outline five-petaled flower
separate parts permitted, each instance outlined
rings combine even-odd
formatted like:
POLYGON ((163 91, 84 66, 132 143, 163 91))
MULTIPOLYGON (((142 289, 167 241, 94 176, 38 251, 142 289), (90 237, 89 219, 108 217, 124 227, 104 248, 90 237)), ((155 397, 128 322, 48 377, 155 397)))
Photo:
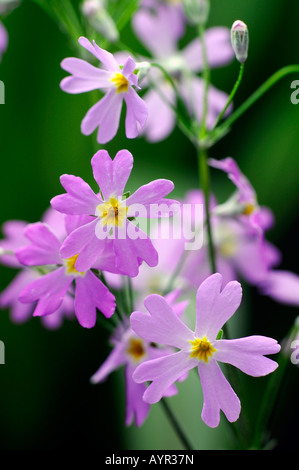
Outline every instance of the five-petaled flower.
POLYGON ((61 182, 67 193, 54 197, 51 202, 52 206, 57 210, 66 214, 92 216, 93 220, 73 231, 66 239, 61 248, 61 254, 63 258, 68 258, 78 255, 75 265, 78 271, 87 271, 95 262, 100 270, 136 277, 140 266, 143 260, 150 266, 156 266, 158 262, 158 254, 147 234, 133 223, 132 218, 139 216, 151 218, 167 217, 178 209, 179 205, 176 201, 164 197, 175 188, 171 181, 163 179, 154 180, 146 185, 142 186, 127 198, 122 195, 133 166, 133 158, 130 152, 126 150, 119 151, 113 161, 106 150, 99 150, 93 157, 91 161, 94 177, 101 191, 96 195, 89 185, 80 178, 70 175, 61 176, 61 182))
POLYGON ((146 402, 151 403, 158 402, 162 397, 165 390, 183 374, 197 366, 203 390, 204 403, 202 413, 202 419, 209 427, 218 427, 221 409, 231 423, 238 419, 241 409, 240 400, 220 369, 217 361, 233 365, 249 375, 256 377, 267 375, 277 369, 277 363, 264 355, 279 353, 280 346, 275 339, 262 336, 251 336, 238 339, 216 339, 223 326, 235 312, 240 305, 242 294, 241 285, 236 281, 229 282, 222 290, 222 277, 218 272, 208 277, 198 288, 196 300, 196 324, 194 332, 176 316, 171 307, 163 297, 155 294, 148 296, 144 303, 149 313, 135 312, 131 315, 131 327, 133 331, 145 340, 175 347, 178 351, 168 356, 144 362, 137 367, 133 377, 139 384, 148 381, 152 382, 146 390, 143 397, 146 402))
POLYGON ((113 139, 117 132, 119 124, 123 100, 126 102, 127 109, 125 125, 127 138, 136 138, 145 124, 147 117, 147 107, 145 103, 136 92, 134 88, 138 88, 138 79, 135 73, 136 65, 134 61, 131 57, 127 57, 122 68, 121 68, 111 53, 102 49, 93 41, 92 45, 89 40, 84 37, 79 37, 79 44, 96 57, 101 63, 103 68, 98 68, 79 58, 67 58, 62 61, 61 66, 65 71, 69 72, 71 76, 65 77, 61 82, 61 87, 63 91, 74 94, 86 92, 98 89, 105 91, 104 97, 90 108, 83 120, 81 126, 81 130, 84 135, 90 135, 99 127, 97 138, 98 142, 103 144, 113 139))
POLYGON ((91 270, 79 271, 74 267, 78 255, 64 259, 60 255, 61 242, 46 223, 38 222, 28 225, 25 231, 25 235, 31 243, 17 250, 16 255, 20 263, 26 266, 40 266, 45 270, 45 274, 30 282, 19 294, 19 300, 24 303, 37 303, 33 315, 38 316, 50 315, 57 312, 65 298, 69 295, 74 296, 74 310, 79 322, 83 327, 90 328, 95 325, 97 316, 97 309, 101 311, 108 319, 115 311, 115 300, 114 296, 97 276, 91 270))
MULTIPOLYGON (((134 417, 137 426, 141 426, 144 422, 150 410, 150 404, 143 400, 143 395, 147 386, 143 383, 137 383, 133 380, 132 376, 137 366, 146 360, 163 357, 174 352, 173 348, 165 347, 157 347, 156 344, 145 341, 131 330, 127 316, 114 332, 110 339, 111 344, 113 348, 110 354, 91 378, 92 384, 101 383, 106 380, 109 374, 123 366, 125 367, 126 390, 126 418, 125 422, 127 426, 131 424, 134 417)), ((186 308, 188 301, 177 301, 180 295, 180 290, 171 291, 167 296, 168 302, 172 305, 176 315, 181 316, 186 308)), ((177 387, 172 383, 169 388, 165 391, 163 396, 174 396, 177 392, 177 387)), ((186 376, 181 376, 179 381, 185 380, 186 376)))

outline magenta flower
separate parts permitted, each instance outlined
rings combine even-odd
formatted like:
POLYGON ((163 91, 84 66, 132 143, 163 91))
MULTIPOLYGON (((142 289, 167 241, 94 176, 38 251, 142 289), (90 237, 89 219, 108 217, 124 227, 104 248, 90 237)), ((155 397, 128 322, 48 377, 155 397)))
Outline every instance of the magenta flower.
POLYGON ((75 265, 78 271, 85 271, 96 263, 99 269, 133 277, 137 275, 140 266, 143 260, 150 266, 156 266, 158 262, 158 255, 148 236, 130 220, 143 212, 142 217, 153 218, 163 216, 167 217, 179 207, 176 201, 164 198, 174 187, 173 183, 168 180, 159 179, 142 186, 127 198, 123 197, 124 189, 133 166, 133 156, 126 150, 119 151, 113 161, 106 150, 100 150, 93 157, 91 163, 94 177, 100 189, 100 193, 95 194, 88 184, 78 177, 67 175, 61 176, 61 183, 67 192, 52 199, 51 204, 57 210, 66 214, 83 214, 94 217, 91 222, 76 229, 67 237, 61 248, 61 254, 64 259, 78 255, 75 265))
POLYGON ((164 391, 180 377, 197 366, 203 390, 204 402, 202 412, 202 419, 209 427, 217 427, 220 421, 220 409, 231 423, 238 419, 241 408, 239 399, 219 367, 218 362, 231 364, 247 374, 256 377, 267 375, 277 369, 277 363, 264 355, 279 353, 280 346, 275 339, 262 336, 251 336, 238 339, 217 339, 219 332, 223 326, 231 317, 239 307, 242 295, 241 285, 236 281, 229 282, 222 290, 222 276, 217 272, 205 280, 198 289, 196 300, 196 324, 194 332, 177 317, 169 304, 163 297, 154 294, 147 297, 145 301, 145 306, 149 313, 135 312, 131 315, 131 327, 134 332, 146 341, 151 341, 177 348, 178 351, 165 357, 149 360, 139 365, 133 375, 133 379, 138 383, 152 381, 143 396, 144 401, 151 404, 157 402, 162 398, 164 391))
POLYGON ((225 203, 217 207, 214 212, 219 215, 235 215, 255 231, 262 232, 270 228, 273 224, 273 215, 269 208, 262 207, 258 204, 256 192, 247 178, 240 170, 235 160, 230 157, 221 160, 209 159, 210 166, 217 168, 227 173, 229 179, 233 182, 236 187, 236 191, 230 199, 225 203))
MULTIPOLYGON (((202 46, 198 38, 192 41, 182 50, 178 51, 178 41, 182 33, 182 23, 179 19, 178 10, 159 2, 153 10, 144 8, 137 11, 133 18, 133 27, 137 36, 145 46, 153 58, 148 60, 161 64, 172 77, 176 85, 180 96, 185 104, 190 115, 200 122, 202 118, 203 109, 204 81, 197 74, 203 70, 202 46)), ((158 70, 154 69, 150 72, 150 78, 159 89, 159 93, 153 88, 148 91, 144 97, 149 113, 144 132, 147 139, 153 142, 165 139, 174 129, 176 118, 174 111, 169 104, 176 106, 176 97, 173 89, 158 70)), ((206 43, 208 60, 211 67, 218 67, 226 64, 233 59, 234 54, 230 41, 230 30, 221 26, 209 29, 206 33, 206 43)), ((219 114, 226 104, 228 97, 225 93, 210 85, 208 96, 208 107, 207 124, 208 128, 212 128, 219 114)))
POLYGON ((83 327, 90 328, 96 324, 97 308, 108 318, 115 312, 115 301, 114 297, 107 288, 95 274, 89 270, 85 272, 78 272, 75 267, 76 256, 65 259, 61 258, 60 253, 61 242, 55 235, 47 224, 39 222, 27 226, 25 234, 31 244, 17 250, 16 255, 19 261, 26 266, 41 266, 47 273, 29 283, 19 294, 19 300, 25 304, 37 302, 33 315, 38 316, 50 315, 57 312, 66 296, 70 295, 74 296, 74 308, 78 321, 83 327))
POLYGON ((100 61, 103 67, 98 68, 79 58, 67 58, 62 61, 61 67, 72 75, 61 80, 61 87, 63 91, 74 94, 86 92, 98 89, 105 91, 104 97, 99 101, 88 111, 81 124, 81 130, 84 135, 90 135, 99 127, 97 138, 98 142, 103 144, 113 139, 116 134, 118 129, 123 101, 126 102, 127 109, 125 125, 126 129, 126 136, 131 139, 137 137, 140 131, 143 127, 147 118, 147 106, 133 88, 138 88, 138 81, 137 76, 134 72, 136 67, 134 60, 128 56, 121 69, 111 53, 102 49, 93 41, 93 46, 85 37, 79 37, 79 44, 86 49, 100 61))
MULTIPOLYGON (((137 383, 133 380, 132 376, 137 366, 146 360, 160 358, 173 353, 173 348, 158 347, 155 344, 145 341, 134 333, 128 324, 123 323, 119 325, 115 332, 111 338, 111 342, 113 349, 111 353, 98 370, 91 378, 91 382, 95 384, 102 382, 107 378, 109 374, 123 366, 125 367, 126 392, 126 415, 125 424, 129 427, 135 416, 135 422, 137 426, 141 426, 144 422, 150 410, 150 405, 142 399, 147 386, 143 383, 137 383)), ((173 307, 176 315, 181 315, 186 307, 186 302, 181 302, 175 303, 180 293, 177 291, 169 294, 167 298, 170 303, 173 307)), ((177 387, 172 383, 164 393, 163 396, 174 396, 177 392, 177 387)), ((184 380, 185 376, 181 376, 178 381, 184 380)))

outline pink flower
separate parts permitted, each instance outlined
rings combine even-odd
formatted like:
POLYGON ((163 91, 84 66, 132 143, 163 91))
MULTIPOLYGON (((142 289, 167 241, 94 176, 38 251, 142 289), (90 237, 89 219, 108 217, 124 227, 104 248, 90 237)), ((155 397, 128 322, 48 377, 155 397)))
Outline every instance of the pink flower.
POLYGON ((114 297, 107 288, 95 274, 89 270, 85 272, 78 272, 75 267, 76 256, 66 259, 61 258, 60 253, 61 242, 47 224, 40 222, 28 225, 25 231, 25 235, 31 243, 17 250, 16 255, 19 261, 26 266, 41 266, 46 273, 31 282, 23 288, 18 297, 20 301, 26 304, 31 304, 37 302, 33 316, 43 316, 53 314, 60 309, 65 298, 69 296, 74 297, 74 310, 79 322, 83 327, 90 328, 96 324, 97 309, 101 311, 108 319, 115 311, 115 301, 114 297))
MULTIPOLYGON (((0 308, 9 308, 12 321, 15 323, 23 323, 31 318, 34 308, 33 304, 25 304, 19 301, 18 297, 20 293, 27 285, 41 276, 41 273, 35 268, 24 266, 18 259, 15 252, 29 243, 24 233, 28 223, 24 221, 15 220, 13 221, 7 221, 2 228, 5 238, 0 241, 0 248, 5 252, 0 258, 0 262, 12 268, 18 269, 18 272, 12 281, 0 295, 0 308)), ((73 298, 68 295, 63 300, 62 304, 56 312, 49 317, 42 318, 42 324, 49 329, 60 328, 64 318, 73 318, 74 313, 73 298)), ((50 226, 60 240, 66 235, 64 222, 65 216, 49 208, 43 216, 43 221, 50 226)))
POLYGON ((97 262, 98 269, 134 277, 138 274, 139 267, 144 260, 149 266, 156 266, 158 262, 158 255, 148 236, 130 220, 138 216, 138 212, 143 208, 143 217, 147 218, 152 217, 157 218, 161 216, 168 217, 178 206, 177 202, 164 197, 175 187, 171 181, 162 179, 156 180, 142 186, 127 198, 123 197, 124 189, 133 166, 133 158, 130 152, 123 150, 119 151, 113 161, 106 150, 100 150, 93 157, 91 163, 94 177, 100 188, 100 193, 95 194, 88 184, 78 177, 67 175, 61 176, 61 183, 67 192, 52 199, 51 204, 57 210, 66 214, 92 216, 92 221, 74 230, 66 239, 61 248, 61 254, 63 258, 79 255, 75 265, 78 271, 85 271, 97 262), (159 212, 158 207, 163 207, 163 214, 159 212), (157 213, 152 209, 157 207, 157 213))
MULTIPOLYGON (((95 384, 100 383, 107 379, 109 374, 123 366, 125 367, 126 395, 126 418, 125 422, 128 427, 131 424, 134 418, 137 426, 141 426, 144 422, 150 410, 150 405, 143 400, 143 395, 147 386, 143 383, 137 383, 133 380, 132 376, 138 365, 149 359, 154 359, 166 356, 173 353, 173 348, 158 347, 155 344, 145 341, 131 330, 130 326, 124 322, 118 326, 111 338, 111 342, 113 350, 97 371, 91 378, 91 382, 95 384)), ((181 315, 187 306, 186 302, 176 302, 180 293, 176 291, 169 294, 167 298, 170 303, 173 307, 176 315, 181 315)), ((163 396, 174 396, 177 392, 177 387, 172 383, 169 388, 165 391, 163 396)), ((185 376, 179 378, 179 381, 183 380, 185 376)))
MULTIPOLYGON (((191 117, 196 118, 197 122, 201 122, 203 109, 204 82, 197 74, 203 70, 202 46, 198 38, 194 39, 182 50, 178 50, 178 41, 182 34, 182 12, 172 6, 155 2, 157 6, 153 9, 140 8, 134 16, 132 24, 135 32, 153 58, 147 60, 156 62, 162 65, 171 76, 176 84, 180 97, 184 102, 191 117)), ((149 84, 151 79, 159 89, 159 93, 154 89, 150 89, 144 97, 149 113, 144 132, 147 139, 153 142, 165 139, 173 130, 176 120, 174 111, 165 100, 176 107, 176 97, 173 89, 162 74, 155 69, 151 70, 149 84)), ((234 56, 230 41, 230 30, 223 27, 215 27, 206 31, 206 43, 208 60, 211 67, 219 67, 231 61, 234 56)), ((226 104, 228 97, 225 93, 210 85, 208 96, 208 109, 207 124, 209 128, 213 127, 219 114, 226 104)))
POLYGON ((277 363, 264 355, 279 353, 280 346, 275 339, 262 336, 251 336, 238 339, 217 339, 220 330, 236 311, 241 303, 242 292, 241 285, 236 281, 230 282, 222 289, 222 276, 217 272, 205 280, 198 289, 196 300, 196 324, 194 332, 177 317, 169 304, 163 297, 154 294, 147 297, 144 304, 149 313, 135 312, 131 315, 131 329, 143 339, 177 348, 178 351, 165 357, 149 360, 139 365, 133 375, 133 379, 138 383, 152 381, 142 397, 148 403, 156 403, 161 399, 165 390, 181 376, 197 366, 203 390, 204 402, 202 412, 202 419, 209 427, 217 427, 220 421, 220 409, 231 423, 238 419, 241 408, 239 399, 219 367, 218 362, 231 364, 247 374, 256 377, 267 375, 277 369, 277 363))
POLYGON ((2 23, 0 21, 0 61, 1 61, 3 53, 6 51, 8 44, 8 35, 6 30, 2 23))
POLYGON ((121 69, 112 54, 102 49, 93 41, 93 46, 85 37, 79 37, 79 44, 86 49, 98 59, 102 63, 102 68, 95 67, 84 60, 77 58, 67 58, 62 61, 61 67, 72 75, 61 80, 61 87, 63 91, 74 94, 86 92, 98 89, 102 90, 106 93, 103 98, 90 108, 83 120, 81 126, 81 130, 84 135, 90 135, 99 127, 97 138, 98 142, 103 144, 113 139, 118 130, 123 100, 126 102, 127 109, 125 126, 127 138, 136 138, 143 127, 147 118, 147 107, 143 100, 139 97, 134 88, 138 88, 138 81, 137 76, 134 72, 136 65, 132 58, 128 56, 121 69))
POLYGON ((255 232, 262 233, 273 225, 274 218, 272 212, 267 207, 262 207, 258 204, 256 192, 247 178, 240 170, 235 160, 230 157, 228 157, 222 160, 209 159, 210 166, 217 168, 227 173, 229 179, 233 182, 236 187, 236 190, 232 197, 225 203, 217 207, 214 212, 220 215, 231 215, 238 216, 239 219, 255 232))

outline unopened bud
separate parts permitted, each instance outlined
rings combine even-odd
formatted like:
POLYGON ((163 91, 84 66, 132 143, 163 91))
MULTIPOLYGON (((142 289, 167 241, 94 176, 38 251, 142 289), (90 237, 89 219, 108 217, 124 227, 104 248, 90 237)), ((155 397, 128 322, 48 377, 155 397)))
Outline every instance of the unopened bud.
POLYGON ((233 23, 231 30, 231 42, 237 59, 240 63, 244 63, 247 59, 248 55, 249 39, 249 35, 247 26, 242 20, 238 20, 233 23))
POLYGON ((209 0, 182 0, 184 11, 186 17, 191 23, 195 25, 205 24, 207 20, 209 13, 210 5, 209 0))
POLYGON ((119 37, 118 31, 115 24, 113 20, 105 8, 105 2, 102 0, 85 0, 82 5, 82 11, 83 15, 87 18, 92 28, 96 31, 102 35, 111 42, 116 42, 119 37))
POLYGON ((151 64, 149 62, 145 61, 141 62, 136 63, 136 71, 138 79, 138 83, 140 83, 148 74, 151 68, 151 64))
POLYGON ((20 4, 20 0, 0 0, 0 14, 5 14, 9 13, 20 4))

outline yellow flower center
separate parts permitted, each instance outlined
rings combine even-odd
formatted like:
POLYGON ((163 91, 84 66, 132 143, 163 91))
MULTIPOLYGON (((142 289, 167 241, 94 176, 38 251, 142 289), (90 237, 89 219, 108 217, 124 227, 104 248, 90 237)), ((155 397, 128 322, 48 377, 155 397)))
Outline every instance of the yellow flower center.
POLYGON ((127 79, 122 73, 118 72, 116 72, 111 79, 111 80, 114 84, 116 86, 117 92, 118 93, 126 92, 127 93, 129 89, 129 83, 127 79))
POLYGON ((254 212, 255 208, 254 204, 250 203, 249 203, 247 204, 246 204, 242 212, 243 215, 250 215, 254 212))
POLYGON ((100 216, 102 218, 102 222, 103 226, 109 225, 110 226, 115 226, 122 227, 123 223, 126 218, 128 207, 125 206, 121 201, 114 197, 111 197, 108 201, 101 204, 97 207, 96 215, 100 216))
POLYGON ((225 258, 229 258, 233 256, 236 250, 236 245, 235 241, 233 237, 229 238, 227 238, 223 240, 220 244, 218 248, 218 250, 221 256, 225 258))
POLYGON ((194 340, 190 340, 191 345, 192 345, 190 357, 193 358, 197 358, 198 360, 202 360, 207 363, 208 363, 209 359, 213 354, 216 350, 212 345, 207 339, 205 335, 202 339, 197 338, 194 340))
POLYGON ((64 262, 66 269, 66 274, 71 275, 77 275, 84 276, 85 274, 85 272, 80 272, 75 268, 75 264, 79 255, 79 254, 75 255, 74 256, 64 260, 64 262))
POLYGON ((144 344, 142 340, 138 338, 130 338, 129 343, 129 344, 126 351, 131 357, 135 362, 140 361, 140 359, 146 355, 146 351, 144 347, 144 344))

